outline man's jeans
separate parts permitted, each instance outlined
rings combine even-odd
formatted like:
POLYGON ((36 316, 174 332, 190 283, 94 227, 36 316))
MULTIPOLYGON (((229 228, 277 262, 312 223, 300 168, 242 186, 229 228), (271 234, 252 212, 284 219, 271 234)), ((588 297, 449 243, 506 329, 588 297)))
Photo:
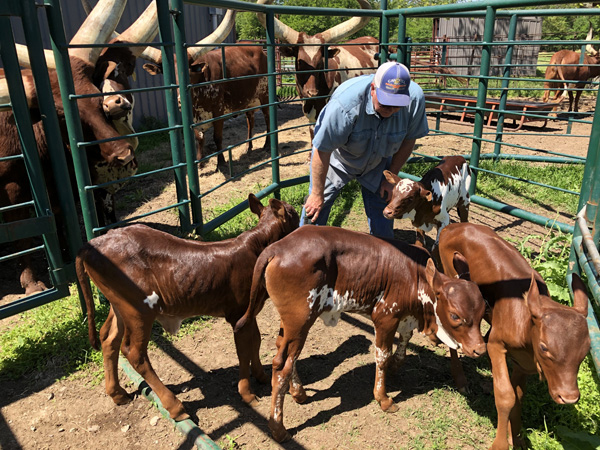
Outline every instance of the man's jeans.
MULTIPOLYGON (((383 215, 383 210, 387 204, 387 201, 380 197, 379 192, 373 193, 367 189, 361 186, 364 207, 368 220, 370 234, 387 238, 393 238, 393 220, 386 219, 383 215)), ((300 220, 300 226, 305 224, 322 225, 326 225, 333 203, 346 183, 353 179, 348 176, 348 179, 340 182, 335 185, 327 177, 324 192, 324 204, 315 223, 306 218, 306 213, 303 207, 300 220)), ((309 194, 312 189, 312 173, 309 188, 309 194)))

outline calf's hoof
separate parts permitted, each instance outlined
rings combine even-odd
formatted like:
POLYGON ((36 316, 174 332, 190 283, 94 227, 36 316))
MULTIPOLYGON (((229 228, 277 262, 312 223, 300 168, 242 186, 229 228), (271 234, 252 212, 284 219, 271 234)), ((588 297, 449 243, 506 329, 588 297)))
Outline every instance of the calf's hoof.
POLYGON ((255 394, 249 393, 247 394, 241 394, 243 402, 249 406, 257 406, 259 402, 259 400, 256 396, 255 394))
POLYGON ((398 405, 394 403, 392 399, 388 398, 384 400, 379 402, 381 408, 384 412, 389 413, 394 413, 398 411, 399 409, 398 405))
POLYGON ((124 405, 129 403, 133 400, 133 396, 128 394, 124 389, 120 388, 117 392, 110 394, 109 394, 113 401, 116 405, 124 405))
POLYGON ((290 389, 290 393, 293 399, 296 403, 301 404, 305 403, 308 397, 304 389, 302 387, 294 390, 290 389))
POLYGON ((172 419, 177 422, 188 419, 190 418, 189 414, 187 414, 181 402, 177 401, 177 404, 173 405, 174 406, 167 407, 164 405, 172 419))
POLYGON ((275 423, 271 418, 269 421, 269 428, 271 432, 273 439, 277 442, 282 443, 287 441, 291 439, 291 435, 287 431, 283 425, 279 423, 275 423))

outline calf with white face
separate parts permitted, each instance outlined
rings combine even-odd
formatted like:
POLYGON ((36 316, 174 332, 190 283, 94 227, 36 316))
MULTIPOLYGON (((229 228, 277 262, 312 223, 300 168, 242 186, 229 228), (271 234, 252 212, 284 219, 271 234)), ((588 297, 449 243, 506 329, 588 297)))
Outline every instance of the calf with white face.
POLYGON ((439 164, 424 175, 419 182, 401 178, 389 171, 383 171, 387 181, 394 185, 392 197, 382 214, 389 219, 410 219, 417 230, 419 241, 424 244, 424 233, 430 231, 435 225, 437 233, 434 249, 437 245, 440 231, 450 223, 449 211, 456 206, 461 222, 468 222, 468 210, 470 202, 469 190, 471 179, 471 174, 467 161, 461 156, 444 157, 439 164))

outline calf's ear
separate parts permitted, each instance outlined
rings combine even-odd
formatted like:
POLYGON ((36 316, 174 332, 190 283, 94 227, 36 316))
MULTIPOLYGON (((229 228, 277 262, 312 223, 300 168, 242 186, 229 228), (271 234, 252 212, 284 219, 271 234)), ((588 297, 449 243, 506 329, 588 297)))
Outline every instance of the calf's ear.
POLYGON ((531 283, 528 291, 525 295, 525 301, 529 309, 530 313, 534 319, 539 319, 542 315, 542 304, 539 293, 537 282, 535 278, 535 274, 532 273, 531 283))
POLYGON ((468 263, 465 257, 459 252, 455 251, 453 257, 453 266, 457 274, 458 278, 470 281, 470 271, 468 263))
POLYGON ((439 273, 436 268, 433 259, 429 258, 427 261, 426 270, 425 268, 426 278, 428 283, 431 288, 437 293, 436 284, 437 282, 439 285, 439 273))
POLYGON ((275 216, 279 218, 281 221, 285 223, 285 207, 282 201, 273 198, 269 200, 269 205, 271 208, 275 216))
POLYGON ((384 170, 383 174, 387 181, 392 184, 396 184, 400 181, 400 177, 399 177, 388 170, 384 170))
POLYGON ((585 284, 577 274, 573 272, 572 277, 571 287, 573 292, 573 308, 587 318, 588 308, 588 299, 589 295, 585 284))
MULTIPOLYGON (((427 202, 431 202, 432 198, 432 192, 429 190, 422 188, 420 190, 420 196, 426 200, 427 202)), ((434 204, 433 209, 436 214, 439 213, 440 207, 439 205, 435 205, 434 204), (437 213, 435 210, 437 207, 437 213)))
POLYGON ((250 193, 248 199, 249 206, 251 211, 255 214, 260 217, 261 214, 264 208, 264 207, 258 199, 254 194, 250 193))

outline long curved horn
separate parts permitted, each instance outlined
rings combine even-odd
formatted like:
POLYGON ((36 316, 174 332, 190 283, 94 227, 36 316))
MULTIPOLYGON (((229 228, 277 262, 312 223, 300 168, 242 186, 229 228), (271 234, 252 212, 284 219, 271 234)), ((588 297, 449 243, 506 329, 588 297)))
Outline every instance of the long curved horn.
MULTIPOLYGON (((340 42, 366 26, 370 20, 370 17, 361 16, 363 17, 354 17, 327 30, 320 34, 326 43, 340 42)), ((372 9, 368 0, 357 0, 361 7, 361 9, 372 9)))
MULTIPOLYGON (((96 43, 107 42, 113 37, 114 30, 123 12, 126 2, 122 0, 99 0, 97 6, 104 2, 109 4, 93 9, 87 0, 82 0, 82 4, 88 17, 81 26, 75 36, 71 41, 71 44, 96 43), (110 2, 119 6, 112 16, 106 18, 106 26, 113 27, 108 34, 109 29, 99 30, 97 23, 103 23, 104 17, 100 14, 105 14, 110 11, 105 8, 111 8, 110 2), (88 34, 85 30, 90 27, 95 29, 98 40, 84 40, 94 38, 94 32, 88 34), (86 25, 93 10, 96 10, 93 21, 86 25), (114 21, 114 27, 111 25, 114 21)), ((102 49, 100 48, 80 48, 69 50, 69 54, 94 63, 97 59, 102 49)), ((26 46, 21 44, 15 44, 19 63, 26 68, 31 68, 29 56, 26 46)), ((51 69, 56 69, 56 65, 53 52, 46 48, 44 51, 47 67, 51 69)), ((156 11, 155 1, 147 8, 143 15, 145 15, 153 4, 156 11)), ((138 23, 139 19, 131 26, 133 27, 138 23)), ((153 40, 153 36, 147 40, 153 40)), ((156 32, 158 31, 157 24, 156 25, 156 32)), ((136 46, 137 49, 144 50, 136 46)), ((140 41, 130 41, 133 42, 142 42, 140 41)))
MULTIPOLYGON (((158 18, 156 1, 152 0, 150 4, 137 20, 118 37, 122 41, 136 43, 151 42, 158 33, 158 18)), ((138 57, 144 52, 144 47, 132 47, 131 50, 134 56, 138 57)))
MULTIPOLYGON (((31 65, 27 48, 28 47, 22 44, 15 43, 16 50, 18 59, 21 66, 25 68, 31 68, 31 65)), ((56 65, 53 52, 47 49, 44 49, 44 53, 46 61, 47 67, 50 69, 56 69, 56 65)))
POLYGON ((230 33, 235 23, 235 18, 236 10, 228 10, 220 24, 213 32, 196 43, 196 45, 202 45, 207 44, 209 46, 199 47, 188 48, 188 58, 193 61, 213 48, 215 43, 217 44, 222 42, 230 33))
MULTIPOLYGON (((73 38, 70 43, 72 45, 105 43, 109 41, 123 13, 126 4, 126 0, 99 0, 95 7, 90 13, 73 38)), ((74 48, 69 50, 69 54, 94 64, 97 60, 103 48, 74 48)))
MULTIPOLYGON (((587 44, 586 47, 586 51, 592 55, 593 56, 597 56, 598 52, 591 44, 587 44)), ((590 41, 592 40, 593 32, 593 28, 590 24, 590 28, 588 33, 586 37, 586 41, 590 41)))
MULTIPOLYGON (((275 37, 287 43, 292 44, 297 44, 299 39, 300 33, 282 22, 276 18, 274 20, 274 29, 275 37)), ((257 18, 262 25, 266 30, 266 19, 265 15, 261 13, 257 13, 257 18)), ((274 0, 258 0, 256 4, 271 4, 274 0)))
MULTIPOLYGON (((28 106, 30 109, 33 105, 33 99, 36 93, 35 88, 33 81, 31 77, 27 78, 22 76, 23 84, 27 101, 28 106)), ((3 69, 0 78, 0 104, 4 105, 10 103, 10 95, 6 78, 4 76, 4 72, 3 69)), ((10 111, 13 109, 9 106, 0 107, 0 111, 10 111)))
MULTIPOLYGON (((158 18, 156 1, 152 0, 146 9, 130 27, 122 33, 112 32, 111 39, 119 39, 119 41, 136 43, 152 41, 158 33, 158 18)), ((150 47, 131 47, 130 49, 135 57, 144 57, 146 50, 150 49, 148 54, 153 55, 152 50, 157 50, 150 47)), ((82 5, 87 15, 93 10, 88 0, 81 0, 82 5)), ((160 50, 157 54, 160 55, 160 50)))
MULTIPOLYGON (((0 78, 0 104, 5 104, 10 103, 10 97, 6 78, 0 78)), ((12 109, 9 107, 1 107, 0 111, 9 111, 12 109)))

